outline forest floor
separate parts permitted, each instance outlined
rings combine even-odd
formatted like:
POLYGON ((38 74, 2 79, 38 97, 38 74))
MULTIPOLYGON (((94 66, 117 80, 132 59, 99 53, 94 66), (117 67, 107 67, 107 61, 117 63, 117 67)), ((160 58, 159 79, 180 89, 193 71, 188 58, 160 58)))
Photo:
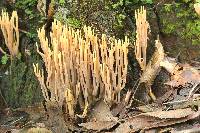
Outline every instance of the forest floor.
MULTIPOLYGON (((135 69, 132 75, 128 71, 127 80, 127 84, 123 92, 122 100, 111 107, 101 99, 97 100, 95 104, 91 105, 88 110, 86 118, 83 118, 77 115, 72 119, 68 119, 68 116, 58 109, 52 109, 50 113, 46 108, 44 103, 40 103, 22 108, 6 108, 2 110, 0 104, 0 133, 66 133, 86 132, 111 133, 128 133, 132 132, 149 133, 166 133, 170 132, 175 133, 196 133, 200 132, 200 93, 199 89, 200 85, 200 64, 199 60, 190 60, 192 59, 199 58, 200 51, 199 50, 200 46, 191 45, 186 43, 182 40, 172 35, 173 36, 166 36, 160 37, 162 43, 165 50, 168 51, 167 55, 173 57, 181 57, 182 62, 175 60, 177 61, 171 63, 176 63, 175 68, 169 72, 168 72, 162 68, 152 84, 152 90, 156 97, 154 101, 150 99, 143 84, 139 84, 137 94, 135 91, 138 85, 132 85, 137 83, 135 79, 139 78, 139 72, 135 69)), ((22 35, 21 39, 26 51, 37 51, 28 47, 35 47, 35 41, 30 43, 29 38, 25 40, 22 35)), ((27 71, 35 60, 29 62, 30 57, 24 51, 23 65, 27 65, 27 71)), ((157 21, 153 20, 150 24, 152 27, 152 31, 156 31, 152 37, 157 35, 159 33, 157 21)), ((32 82, 27 82, 28 89, 32 87, 33 92, 36 93, 35 88, 39 89, 38 84, 34 86, 32 82)), ((27 77, 26 81, 32 80, 34 79, 30 75, 34 76, 31 69, 29 76, 25 74, 20 77, 27 77)), ((88 15, 83 14, 92 18, 93 10, 88 10, 88 15)), ((1 85, 0 91, 5 91, 9 87, 1 85)), ((16 75, 23 73, 20 71, 25 67, 18 66, 19 71, 16 75)), ((102 26, 102 29, 111 26, 106 23, 102 26)), ((25 86, 22 81, 23 86, 18 87, 20 95, 22 93, 20 89, 25 86)), ((9 83, 6 78, 0 82, 1 83, 9 83)), ((102 18, 106 17, 100 12, 96 18, 101 18, 98 16, 102 15, 102 18)), ((130 52, 131 57, 128 57, 131 61, 134 54, 130 52)), ((129 63, 129 65, 133 65, 133 68, 139 64, 129 63)), ((3 68, 1 74, 7 73, 3 68)), ((2 65, 6 70, 8 65, 2 65)), ((91 9, 100 10, 97 8, 87 8, 91 9)), ((30 24, 27 20, 27 24, 29 28, 30 24)), ((128 29, 132 31, 134 29, 129 27, 128 29)), ((88 19, 88 21, 92 21, 94 19, 88 19)), ((24 88, 23 92, 28 92, 24 88)), ((91 4, 85 4, 86 7, 91 4)), ((24 22, 25 18, 20 20, 24 22)), ((34 94, 34 98, 37 95, 39 94, 34 94)), ((107 20, 111 20, 109 16, 107 20)), ((128 27, 126 23, 124 27, 128 27)), ((20 81, 25 79, 21 78, 20 81)), ((1 37, 0 40, 4 40, 1 37)), ((31 103, 35 103, 32 100, 31 103)))
MULTIPOLYGON (((197 67, 191 66, 187 64, 182 64, 183 68, 177 73, 174 74, 177 76, 170 81, 171 87, 166 87, 164 92, 159 92, 164 94, 156 97, 158 98, 155 101, 148 104, 144 102, 139 100, 131 94, 132 92, 127 92, 124 99, 128 99, 126 98, 129 97, 129 102, 121 101, 122 102, 110 108, 104 101, 100 99, 93 105, 89 109, 88 113, 87 118, 82 118, 77 115, 74 119, 67 119, 66 114, 58 113, 59 110, 53 109, 51 113, 45 110, 45 108, 42 103, 40 103, 34 106, 30 106, 26 108, 18 108, 14 110, 9 108, 3 110, 0 114, 0 133, 49 133, 53 132, 57 133, 80 132, 100 132, 127 133, 131 132, 158 133, 165 133, 169 132, 178 133, 196 133, 200 132, 200 98, 198 92, 199 85, 198 82, 195 90, 191 91, 193 87, 189 86, 184 86, 186 82, 194 81, 190 83, 193 83, 199 80, 199 73, 195 73, 198 71, 197 67), (177 87, 171 88, 177 84, 181 84, 177 87), (60 120, 65 117, 64 121, 60 120), (60 124, 63 123, 64 125, 60 124)), ((146 97, 147 93, 142 96, 146 97)), ((156 79, 155 82, 159 82, 156 79)), ((198 62, 195 63, 198 65, 198 62)))

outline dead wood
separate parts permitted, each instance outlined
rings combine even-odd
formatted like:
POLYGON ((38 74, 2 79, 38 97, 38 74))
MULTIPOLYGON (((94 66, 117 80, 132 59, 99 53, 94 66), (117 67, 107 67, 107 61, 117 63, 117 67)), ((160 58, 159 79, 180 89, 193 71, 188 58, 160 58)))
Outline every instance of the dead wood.
POLYGON ((147 88, 147 92, 154 101, 156 100, 156 98, 153 92, 152 91, 151 87, 154 82, 154 81, 156 77, 159 73, 161 69, 160 62, 161 64, 161 62, 164 58, 164 50, 162 45, 158 37, 158 40, 155 41, 155 45, 156 49, 150 60, 145 68, 145 69, 142 74, 140 78, 138 86, 137 86, 134 94, 133 95, 133 99, 134 97, 135 92, 136 94, 137 88, 137 87, 141 85, 143 82, 145 85, 146 90, 147 88))
POLYGON ((151 90, 151 86, 153 83, 156 77, 160 71, 160 63, 164 58, 164 50, 162 45, 159 39, 155 41, 156 50, 155 51, 153 55, 147 65, 145 71, 143 71, 142 76, 140 78, 140 83, 145 83, 148 91, 150 91, 149 93, 152 99, 155 100, 156 100, 156 98, 152 92, 151 90))

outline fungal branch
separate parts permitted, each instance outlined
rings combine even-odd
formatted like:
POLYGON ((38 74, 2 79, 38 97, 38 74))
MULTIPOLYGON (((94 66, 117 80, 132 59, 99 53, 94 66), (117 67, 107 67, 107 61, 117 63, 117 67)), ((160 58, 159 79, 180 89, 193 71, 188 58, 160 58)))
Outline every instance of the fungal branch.
POLYGON ((194 8, 197 14, 200 15, 200 2, 199 4, 198 2, 194 4, 194 8))
POLYGON ((146 11, 142 5, 141 9, 139 9, 135 11, 136 27, 136 33, 135 50, 135 55, 138 62, 142 70, 144 71, 146 67, 146 55, 147 43, 148 37, 147 37, 149 25, 147 21, 146 20, 146 11))
POLYGON ((42 92, 45 99, 50 102, 54 101, 58 102, 59 106, 62 107, 64 99, 66 101, 67 111, 72 118, 75 114, 75 109, 76 105, 79 105, 83 111, 83 115, 86 115, 88 106, 90 104, 97 98, 104 98, 106 102, 111 104, 115 102, 120 101, 120 92, 124 87, 126 82, 127 66, 128 63, 127 58, 129 40, 126 37, 124 42, 121 40, 112 39, 111 43, 108 45, 108 38, 103 34, 101 39, 98 39, 91 27, 83 27, 83 33, 79 30, 75 30, 65 25, 63 25, 58 21, 55 20, 52 25, 52 31, 50 34, 50 41, 46 38, 45 33, 44 27, 38 31, 38 36, 41 44, 42 52, 38 48, 38 52, 42 57, 44 61, 47 74, 47 78, 44 78, 44 72, 40 70, 38 64, 34 64, 34 70, 37 77, 41 85, 42 92), (47 95, 48 91, 50 92, 51 96, 47 95))
MULTIPOLYGON (((2 10, 0 18, 0 27, 2 32, 5 39, 5 43, 9 50, 11 56, 14 57, 18 55, 19 49, 18 51, 19 43, 19 37, 18 20, 18 16, 16 11, 13 11, 11 18, 9 18, 9 16, 7 12, 5 12, 2 10)), ((4 53, 5 54, 7 53, 1 48, 0 47, 0 51, 4 53)))
POLYGON ((152 100, 156 100, 156 97, 152 91, 151 87, 156 77, 160 71, 161 67, 160 64, 164 58, 164 50, 162 45, 159 39, 159 35, 157 40, 155 40, 155 48, 156 48, 151 58, 148 63, 147 65, 146 60, 146 55, 147 43, 148 37, 147 37, 149 25, 146 19, 146 11, 142 5, 141 9, 136 10, 135 14, 136 22, 136 33, 135 51, 135 55, 138 62, 142 70, 142 74, 141 76, 138 84, 137 87, 142 83, 144 83, 148 93, 152 100))
POLYGON ((47 38, 46 39, 44 27, 42 29, 38 30, 38 35, 43 53, 39 51, 38 47, 38 52, 42 57, 45 64, 46 71, 48 75, 47 74, 46 82, 44 76, 44 72, 39 70, 38 65, 39 64, 35 64, 34 67, 35 74, 40 82, 43 95, 46 101, 53 102, 58 102, 59 107, 62 107, 64 99, 65 99, 65 95, 68 95, 68 99, 66 99, 66 101, 70 101, 67 104, 70 109, 69 111, 72 116, 73 114, 73 109, 71 109, 71 108, 76 100, 76 97, 71 97, 73 96, 77 96, 76 92, 77 93, 79 93, 78 87, 78 83, 79 81, 76 77, 76 69, 74 69, 78 66, 72 66, 74 65, 76 60, 71 59, 76 57, 76 53, 73 51, 76 46, 71 38, 75 37, 75 32, 71 29, 67 27, 63 27, 60 22, 56 21, 52 24, 52 33, 51 31, 50 36, 51 38, 49 42, 47 38), (48 90, 49 91, 51 95, 49 97, 47 94, 48 90), (74 99, 72 102, 69 99, 74 99))
POLYGON ((110 49, 107 42, 106 41, 106 36, 104 35, 102 35, 102 40, 101 47, 102 53, 101 51, 102 62, 100 65, 100 69, 103 83, 105 87, 105 95, 106 101, 113 102, 111 101, 120 102, 120 92, 125 86, 126 81, 127 67, 128 64, 127 59, 128 61, 127 56, 128 52, 127 47, 129 43, 129 42, 126 36, 124 42, 120 40, 111 40, 110 49))

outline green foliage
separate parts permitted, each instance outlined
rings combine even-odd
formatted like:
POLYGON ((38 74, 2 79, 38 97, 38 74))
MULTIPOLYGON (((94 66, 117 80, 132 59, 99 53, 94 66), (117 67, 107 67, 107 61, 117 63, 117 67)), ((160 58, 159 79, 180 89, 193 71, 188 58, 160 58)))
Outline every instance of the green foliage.
POLYGON ((63 12, 57 12, 55 16, 55 18, 63 23, 68 25, 69 26, 70 26, 74 28, 80 28, 81 26, 81 21, 80 20, 73 17, 68 17, 64 14, 61 13, 63 12))
POLYGON ((66 1, 65 3, 65 0, 59 0, 59 4, 61 5, 65 5, 66 1))
POLYGON ((37 30, 40 26, 41 28, 42 23, 44 23, 44 16, 43 18, 37 9, 37 6, 38 0, 17 0, 15 6, 14 4, 15 11, 16 9, 18 10, 18 14, 21 19, 26 20, 21 22, 24 24, 25 22, 27 30, 26 28, 25 31, 27 31, 27 36, 31 39, 37 40, 37 30))
POLYGON ((6 53, 5 55, 3 55, 1 59, 1 63, 4 65, 7 64, 8 60, 8 57, 6 53))
POLYGON ((16 7, 24 9, 26 9, 34 6, 37 5, 37 0, 18 0, 16 3, 16 7))
POLYGON ((69 10, 65 7, 65 4, 60 4, 63 2, 59 3, 58 2, 59 6, 58 9, 54 16, 55 19, 60 21, 61 22, 70 26, 74 28, 80 28, 81 24, 81 21, 77 19, 74 17, 73 16, 75 15, 70 14, 69 10))
POLYGON ((117 20, 115 24, 116 27, 114 28, 123 28, 124 24, 123 21, 125 20, 126 16, 123 14, 121 13, 116 16, 116 20, 117 20))
POLYGON ((165 4, 163 8, 162 9, 162 14, 161 18, 163 27, 162 31, 167 34, 169 34, 176 35, 176 36, 189 41, 193 44, 200 44, 200 19, 199 17, 194 10, 193 3, 189 3, 188 4, 189 0, 185 0, 182 2, 175 2, 172 4, 165 4))
POLYGON ((20 9, 24 10, 25 14, 30 18, 28 19, 33 19, 36 15, 37 17, 37 15, 33 9, 37 6, 37 0, 18 0, 16 3, 15 7, 20 9))
POLYGON ((124 5, 125 6, 133 5, 136 4, 140 5, 141 4, 153 4, 153 0, 118 0, 118 1, 112 4, 113 9, 117 9, 119 7, 124 5))
POLYGON ((119 0, 117 3, 115 3, 112 5, 113 9, 119 8, 118 7, 123 5, 123 0, 119 0))
POLYGON ((167 20, 163 20, 163 25, 166 26, 162 29, 164 33, 170 34, 176 32, 177 24, 171 23, 170 24, 167 20))
MULTIPOLYGON (((6 64, 7 64, 10 57, 6 54, 4 54, 1 58, 1 64, 5 65, 6 64)), ((22 57, 21 53, 18 53, 17 57, 16 58, 17 60, 21 60, 21 55, 22 57)))
POLYGON ((153 0, 141 0, 143 3, 148 4, 152 4, 153 2, 153 0))
POLYGON ((6 101, 10 107, 18 107, 30 105, 36 102, 38 102, 42 99, 40 87, 38 82, 36 78, 35 77, 32 66, 33 62, 35 63, 38 55, 37 51, 36 53, 35 45, 34 45, 38 38, 37 35, 37 29, 43 25, 45 21, 44 20, 36 8, 37 8, 37 4, 38 0, 17 0, 15 4, 13 6, 11 10, 16 10, 18 11, 19 21, 19 25, 21 30, 26 31, 24 32, 20 32, 20 49, 22 53, 19 53, 16 58, 15 58, 8 62, 9 58, 6 54, 1 59, 0 57, 1 63, 2 64, 6 64, 5 67, 7 66, 8 67, 3 69, 1 74, 3 75, 0 80, 0 89, 3 93, 6 101), (31 51, 31 55, 25 54, 27 53, 23 50, 26 49, 31 51))
POLYGON ((164 5, 164 9, 166 12, 170 12, 172 9, 172 4, 166 4, 164 5))
POLYGON ((139 8, 141 7, 139 6, 145 5, 145 7, 151 6, 152 3, 153 5, 153 0, 118 0, 116 1, 110 2, 110 10, 115 11, 115 15, 114 18, 115 16, 114 28, 117 32, 121 32, 124 28, 125 30, 127 26, 126 24, 129 23, 129 27, 130 26, 130 24, 132 29, 135 25, 134 24, 134 11, 139 8), (131 21, 133 22, 130 22, 131 21))
POLYGON ((67 18, 66 21, 66 23, 70 26, 74 28, 80 28, 81 27, 81 23, 80 20, 79 20, 75 18, 67 18))
POLYGON ((140 5, 149 4, 153 4, 153 0, 117 0, 117 1, 112 3, 112 5, 113 9, 117 9, 118 7, 123 6, 136 5, 139 9, 140 5))
POLYGON ((37 36, 38 36, 36 32, 32 30, 33 31, 31 31, 27 33, 27 37, 32 38, 37 38, 37 36))

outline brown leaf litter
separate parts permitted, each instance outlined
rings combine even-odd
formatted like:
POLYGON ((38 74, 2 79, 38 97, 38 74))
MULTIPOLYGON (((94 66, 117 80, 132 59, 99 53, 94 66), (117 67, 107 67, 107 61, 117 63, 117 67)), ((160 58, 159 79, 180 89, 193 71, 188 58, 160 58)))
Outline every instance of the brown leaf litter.
POLYGON ((167 85, 171 86, 173 88, 187 88, 185 89, 189 90, 188 97, 187 99, 191 98, 198 89, 198 85, 200 84, 200 74, 199 70, 194 67, 193 67, 188 64, 182 64, 178 63, 173 59, 169 57, 165 57, 165 59, 161 62, 161 66, 165 68, 171 75, 171 81, 164 83, 167 85))
POLYGON ((197 118, 200 114, 200 111, 194 112, 196 111, 192 111, 190 108, 186 108, 186 109, 173 110, 167 111, 159 111, 155 112, 143 113, 134 117, 130 118, 119 126, 115 131, 115 133, 126 133, 135 132, 139 130, 143 130, 158 127, 160 127, 172 125, 178 123, 185 122, 189 120, 197 118))
POLYGON ((108 130, 110 129, 118 123, 118 119, 117 117, 113 117, 112 113, 111 113, 110 109, 106 103, 102 100, 100 100, 91 111, 90 118, 89 117, 89 122, 79 124, 79 126, 81 126, 89 130, 95 130, 97 131, 108 130))

